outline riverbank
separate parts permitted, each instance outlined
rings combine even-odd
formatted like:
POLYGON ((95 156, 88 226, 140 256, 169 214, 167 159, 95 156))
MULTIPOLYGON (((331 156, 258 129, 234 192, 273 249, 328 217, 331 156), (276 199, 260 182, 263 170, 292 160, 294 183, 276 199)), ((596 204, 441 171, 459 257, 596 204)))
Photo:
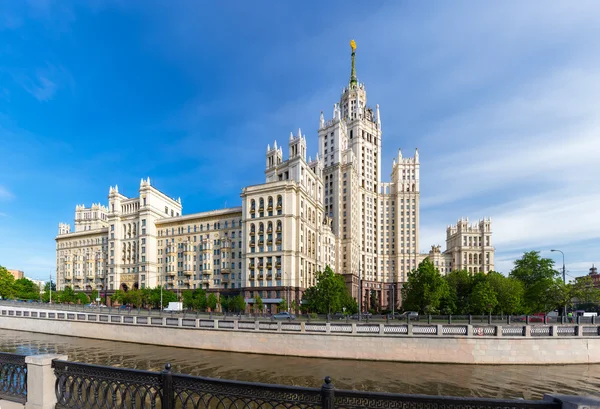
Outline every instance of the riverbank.
POLYGON ((532 365, 600 363, 600 341, 599 326, 496 326, 365 324, 308 324, 302 323, 191 319, 134 317, 41 310, 33 308, 1 307, 0 328, 51 334, 186 348, 274 355, 379 361, 427 363, 532 365))

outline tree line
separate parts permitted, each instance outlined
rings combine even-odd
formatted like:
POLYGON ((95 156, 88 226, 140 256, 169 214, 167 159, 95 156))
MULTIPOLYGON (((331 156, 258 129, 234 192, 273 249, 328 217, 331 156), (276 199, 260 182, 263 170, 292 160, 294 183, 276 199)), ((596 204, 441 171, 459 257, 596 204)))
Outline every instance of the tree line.
POLYGON ((15 279, 13 275, 4 267, 0 265, 0 298, 5 299, 40 300, 40 289, 38 285, 26 278, 15 279))
POLYGON ((573 283, 564 283, 560 274, 554 267, 554 260, 541 257, 539 251, 530 251, 514 262, 514 266, 507 277, 495 271, 487 273, 470 273, 464 270, 455 270, 443 276, 427 257, 409 276, 402 290, 403 300, 403 309, 416 311, 426 314, 454 314, 458 315, 477 314, 521 314, 546 313, 557 309, 561 312, 563 306, 574 307, 576 303, 581 306, 592 306, 600 303, 600 288, 593 287, 590 276, 580 277, 573 283))

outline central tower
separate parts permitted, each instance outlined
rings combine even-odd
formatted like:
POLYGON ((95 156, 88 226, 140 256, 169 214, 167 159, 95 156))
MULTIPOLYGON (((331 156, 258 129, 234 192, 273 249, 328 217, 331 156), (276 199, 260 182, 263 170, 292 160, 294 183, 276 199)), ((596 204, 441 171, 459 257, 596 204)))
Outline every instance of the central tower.
POLYGON ((380 234, 377 221, 378 203, 378 194, 381 178, 381 125, 378 105, 375 111, 367 106, 367 96, 365 86, 358 81, 356 73, 356 44, 351 40, 351 72, 348 85, 343 89, 340 101, 333 106, 333 116, 331 120, 325 121, 321 112, 319 131, 319 155, 324 159, 325 211, 333 221, 333 229, 338 241, 337 273, 358 275, 366 280, 379 281, 383 279, 378 268, 378 249, 377 244, 380 234))

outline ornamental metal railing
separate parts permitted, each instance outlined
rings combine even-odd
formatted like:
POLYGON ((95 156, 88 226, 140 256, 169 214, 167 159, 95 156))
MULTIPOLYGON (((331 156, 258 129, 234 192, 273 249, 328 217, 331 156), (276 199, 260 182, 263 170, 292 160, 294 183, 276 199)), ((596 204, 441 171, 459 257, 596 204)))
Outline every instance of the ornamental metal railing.
POLYGON ((309 388, 236 381, 189 376, 173 373, 169 364, 160 372, 154 372, 101 366, 55 360, 53 366, 56 376, 56 409, 123 409, 127 408, 146 409, 227 409, 232 408, 243 409, 335 409, 381 408, 434 409, 517 409, 524 408, 547 409, 558 409, 562 406, 560 402, 550 401, 508 400, 380 393, 343 390, 336 390, 327 376, 321 388, 309 388))
POLYGON ((3 399, 20 403, 25 403, 27 399, 27 366, 25 362, 25 356, 21 355, 6 353, 0 353, 0 399, 3 399))

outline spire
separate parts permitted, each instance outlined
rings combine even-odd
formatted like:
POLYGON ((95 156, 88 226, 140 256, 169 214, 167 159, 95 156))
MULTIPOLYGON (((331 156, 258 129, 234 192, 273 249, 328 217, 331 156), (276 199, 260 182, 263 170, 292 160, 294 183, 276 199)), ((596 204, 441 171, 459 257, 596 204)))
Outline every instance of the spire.
POLYGON ((350 45, 352 50, 351 59, 351 70, 350 83, 351 87, 352 85, 356 86, 357 82, 355 66, 355 56, 356 44, 354 40, 350 40, 350 45))
POLYGON ((381 125, 380 115, 379 104, 377 104, 376 107, 376 123, 379 125, 381 125))
POLYGON ((323 111, 321 111, 320 116, 320 128, 323 128, 324 124, 324 116, 323 111))

